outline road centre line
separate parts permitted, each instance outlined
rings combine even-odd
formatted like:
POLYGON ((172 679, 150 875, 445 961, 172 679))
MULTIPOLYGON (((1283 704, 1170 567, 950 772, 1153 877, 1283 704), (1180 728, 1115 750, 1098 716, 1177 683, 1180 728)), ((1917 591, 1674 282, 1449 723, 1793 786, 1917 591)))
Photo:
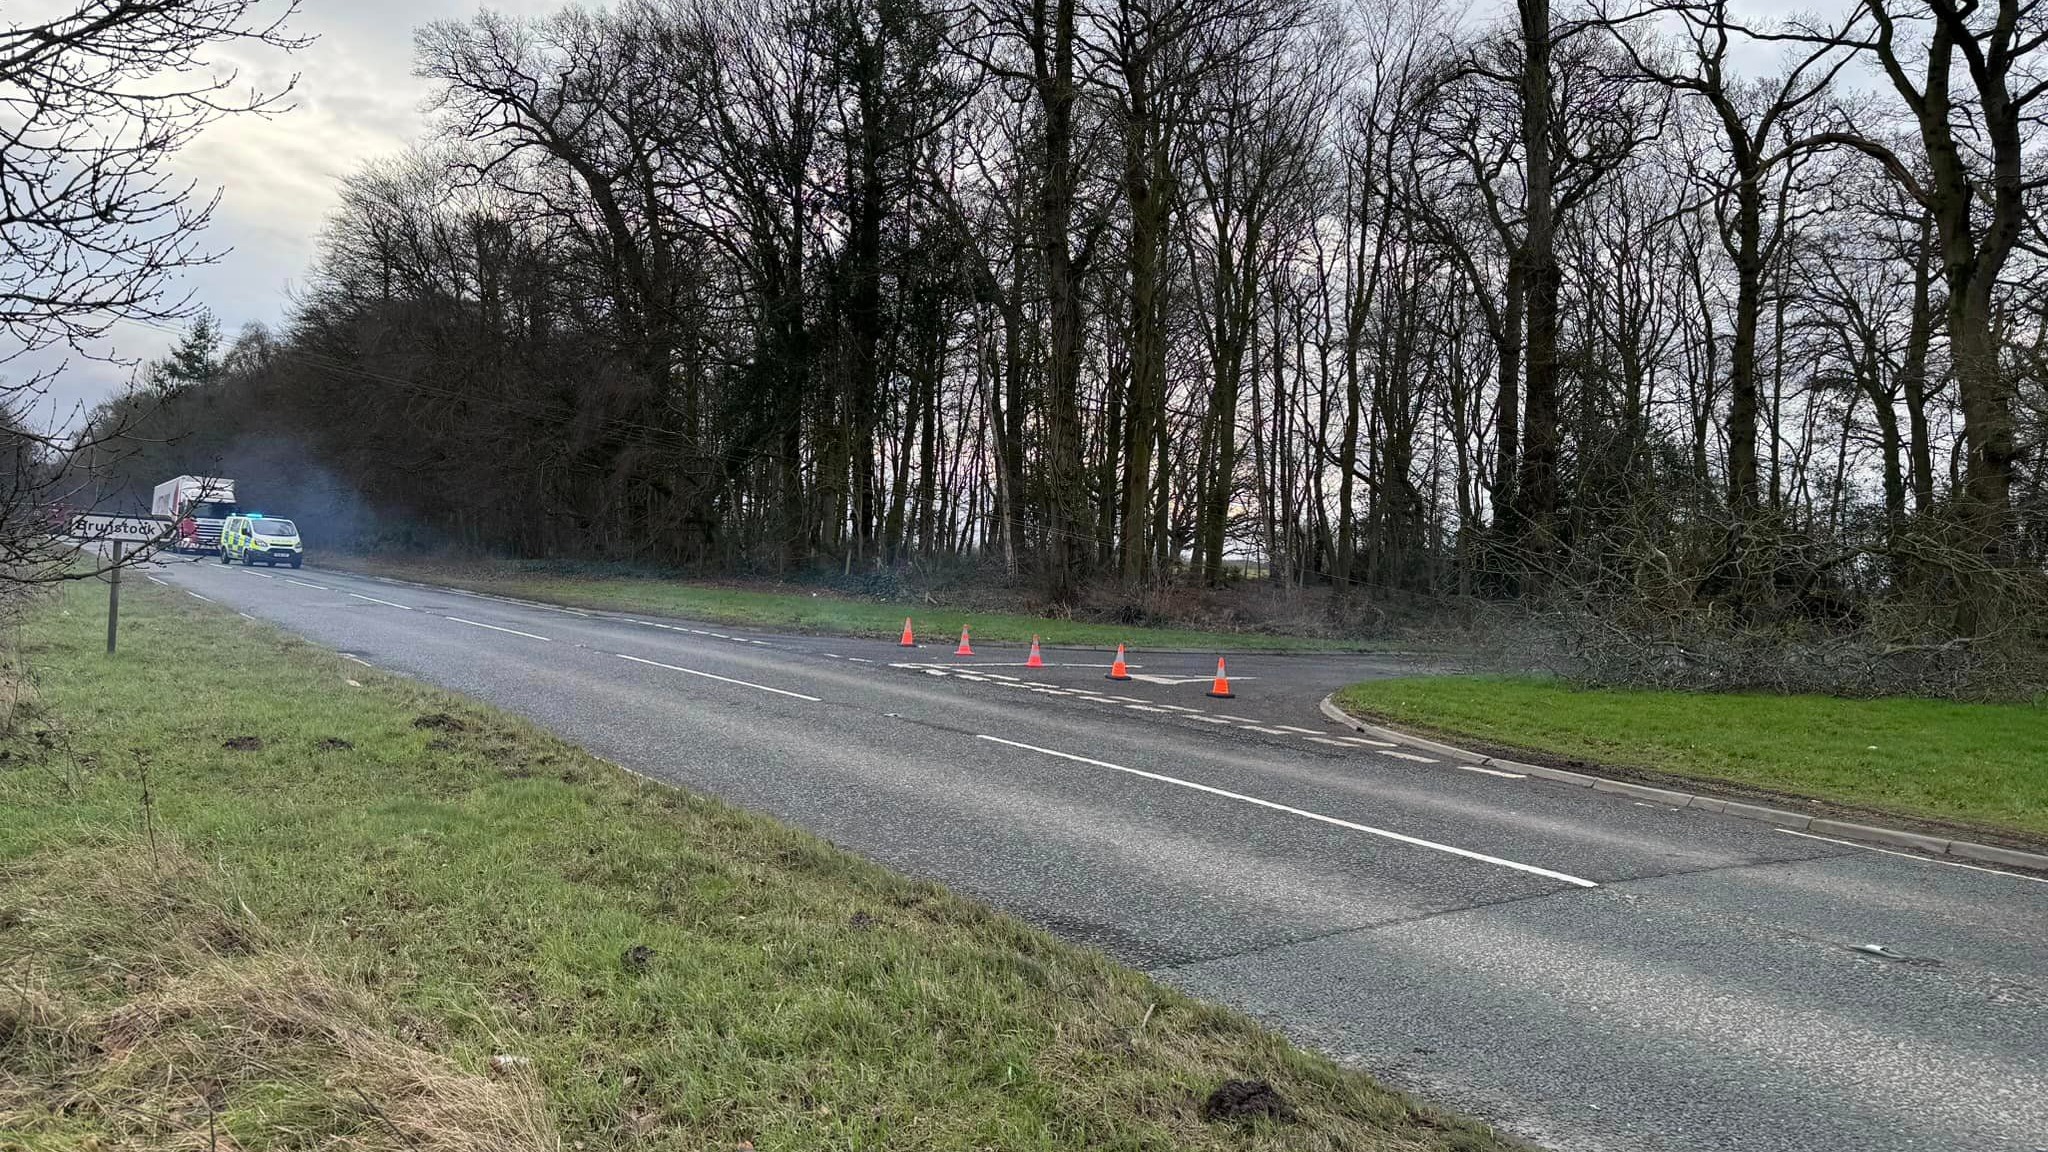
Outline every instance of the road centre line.
POLYGON ((259 573, 247 568, 239 569, 243 574, 254 577, 269 579, 275 579, 275 575, 264 573, 259 573))
POLYGON ((347 592, 348 596, 370 602, 409 611, 414 610, 411 606, 405 605, 352 592, 347 592))
POLYGON ((327 586, 320 585, 288 577, 285 577, 286 582, 308 588, 319 590, 329 590, 327 586))
POLYGON ((1551 879, 1583 888, 1598 888, 1598 883, 1584 878, 1346 820, 1203 784, 985 734, 977 734, 977 739, 1128 774, 1273 810, 1334 826, 1551 879))
POLYGON ((1815 840, 1908 859, 1923 863, 1954 867, 2038 883, 2048 883, 2048 877, 2031 876, 2005 870, 1946 860, 1939 860, 1912 853, 1891 850, 1781 827, 1775 831, 1808 839, 1815 840))
POLYGON ((821 698, 796 692, 731 678, 620 653, 614 653, 620 658, 626 660, 716 681, 812 702, 821 702, 821 698))
POLYGON ((542 641, 551 641, 551 638, 536 634, 453 616, 443 616, 447 620, 472 626, 542 641))

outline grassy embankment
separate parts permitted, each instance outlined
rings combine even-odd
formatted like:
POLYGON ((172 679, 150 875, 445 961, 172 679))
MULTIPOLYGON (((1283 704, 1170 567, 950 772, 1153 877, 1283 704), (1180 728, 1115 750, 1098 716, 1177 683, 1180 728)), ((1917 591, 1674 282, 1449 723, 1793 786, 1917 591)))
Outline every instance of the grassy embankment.
POLYGON ((1035 634, 1047 645, 1113 649, 1118 642, 1152 650, 1253 651, 1356 651, 1370 647, 1360 642, 1259 631, 1216 631, 1176 627, 1136 626, 866 599, 825 591, 780 591, 649 577, 551 571, 544 566, 415 560, 395 557, 334 556, 317 558, 322 565, 582 608, 650 613, 747 628, 892 639, 900 634, 906 615, 911 617, 920 641, 952 642, 965 624, 976 641, 1027 644, 1035 634))
POLYGON ((1846 807, 2002 831, 2048 843, 2048 704, 1975 704, 1916 699, 1849 700, 1825 697, 1582 689, 1544 678, 1440 677, 1385 680, 1352 685, 1337 696, 1338 702, 1356 713, 1510 749, 1817 799, 1846 807))
POLYGON ((906 880, 773 822, 634 777, 500 713, 373 671, 168 591, 137 585, 124 606, 122 655, 103 656, 99 589, 84 588, 34 614, 22 641, 35 689, 0 753, 0 1148, 775 1149, 1498 1149, 1496 1138, 1293 1048, 1273 1034, 929 885, 906 880), (1291 1105, 1293 1119, 1204 1119, 1207 1096, 1230 1078, 1268 1081, 1291 1105))

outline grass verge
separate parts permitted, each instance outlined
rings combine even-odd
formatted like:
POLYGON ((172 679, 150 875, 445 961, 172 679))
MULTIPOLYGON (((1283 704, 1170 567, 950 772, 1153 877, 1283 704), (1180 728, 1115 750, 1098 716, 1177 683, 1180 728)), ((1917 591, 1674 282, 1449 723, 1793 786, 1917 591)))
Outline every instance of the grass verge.
POLYGON ((34 708, 0 750, 0 1148, 782 1149, 1502 1149, 1496 1137, 1299 1050, 1264 1029, 930 885, 907 880, 770 821, 632 776, 507 715, 380 673, 160 589, 135 588, 124 611, 122 655, 104 657, 97 590, 76 588, 32 617, 23 645, 38 682, 34 708), (1204 1118, 1211 1092, 1230 1079, 1268 1082, 1289 1117, 1204 1118))
POLYGON ((2048 841, 2048 705, 2036 704, 1978 704, 1916 699, 1849 700, 1840 698, 1577 688, 1548 678, 1476 677, 1395 678, 1352 685, 1337 695, 1337 703, 1359 714, 1547 756, 1729 784, 1865 810, 2015 834, 2035 842, 2048 841))
POLYGON ((778 631, 896 639, 908 615, 920 639, 950 642, 967 625, 977 641, 1026 644, 1036 635, 1047 645, 1110 649, 1120 642, 1152 650, 1255 651, 1360 651, 1370 646, 1357 642, 1279 633, 1127 625, 856 598, 831 591, 784 591, 712 584, 654 577, 564 573, 507 562, 491 564, 386 557, 338 556, 321 560, 329 566, 583 608, 658 614, 705 622, 778 631))

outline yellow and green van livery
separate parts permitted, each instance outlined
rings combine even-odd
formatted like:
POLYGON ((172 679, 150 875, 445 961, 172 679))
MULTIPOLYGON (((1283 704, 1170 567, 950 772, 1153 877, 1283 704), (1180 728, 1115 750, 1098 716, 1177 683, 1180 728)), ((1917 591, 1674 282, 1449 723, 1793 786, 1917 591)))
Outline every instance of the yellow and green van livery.
POLYGON ((239 561, 247 567, 260 562, 273 567, 280 563, 287 563, 293 568, 302 567, 303 547, 296 524, 288 519, 248 514, 229 517, 222 528, 220 557, 223 564, 239 561))

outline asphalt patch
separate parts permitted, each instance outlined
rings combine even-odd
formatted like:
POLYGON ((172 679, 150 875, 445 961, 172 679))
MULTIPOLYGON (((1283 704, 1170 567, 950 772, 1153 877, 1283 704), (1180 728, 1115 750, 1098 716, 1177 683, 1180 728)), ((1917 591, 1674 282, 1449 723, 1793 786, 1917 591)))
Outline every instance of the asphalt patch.
POLYGON ((258 751, 264 749, 264 741, 259 737, 251 735, 244 735, 229 738, 223 742, 222 747, 227 750, 244 751, 258 751))
POLYGON ((1201 1107, 1201 1118, 1210 1122, 1248 1120, 1262 1117, 1273 1120, 1287 1122, 1297 1118, 1293 1106, 1268 1083, 1262 1080, 1230 1080, 1224 1082, 1205 1099, 1201 1107))

